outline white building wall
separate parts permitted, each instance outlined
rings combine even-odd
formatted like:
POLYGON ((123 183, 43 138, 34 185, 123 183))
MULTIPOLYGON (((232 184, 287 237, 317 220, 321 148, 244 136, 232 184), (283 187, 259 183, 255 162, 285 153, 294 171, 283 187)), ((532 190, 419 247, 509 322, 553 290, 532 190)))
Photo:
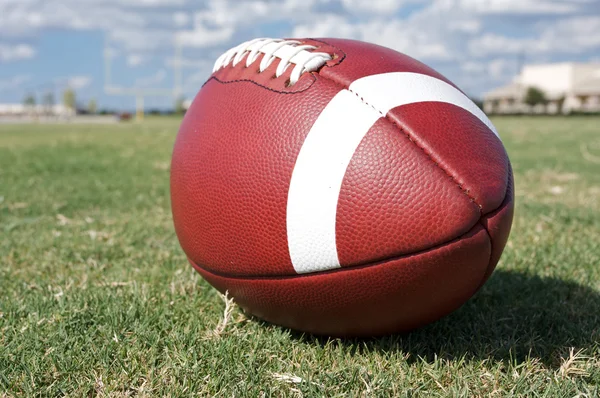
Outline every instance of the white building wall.
POLYGON ((564 113, 568 113, 581 107, 581 102, 576 96, 568 95, 568 97, 567 95, 563 104, 563 111, 564 113))
POLYGON ((528 65, 523 68, 521 75, 517 78, 519 82, 525 86, 532 86, 537 87, 545 91, 550 97, 559 96, 571 90, 573 86, 573 73, 574 65, 571 63, 559 63, 561 64, 538 65, 528 65))
POLYGON ((3 114, 12 115, 25 113, 25 106, 21 104, 0 104, 0 114, 3 114))
POLYGON ((535 65, 526 65, 510 85, 493 90, 484 97, 485 112, 496 113, 502 113, 535 112, 541 110, 537 108, 533 109, 523 104, 523 96, 511 90, 515 84, 525 87, 535 86, 545 92, 549 101, 543 112, 556 114, 559 110, 565 113, 574 111, 595 112, 600 111, 600 87, 597 82, 600 77, 600 62, 592 63, 566 63, 535 65), (559 109, 559 100, 564 99, 561 109, 559 109))
POLYGON ((51 107, 42 104, 38 104, 34 106, 26 106, 22 104, 0 104, 0 115, 13 115, 40 114, 47 114, 64 117, 65 116, 72 116, 75 112, 61 104, 56 104, 51 107))
POLYGON ((573 85, 594 78, 600 77, 600 63, 591 63, 589 64, 574 64, 572 73, 573 73, 572 77, 573 85))

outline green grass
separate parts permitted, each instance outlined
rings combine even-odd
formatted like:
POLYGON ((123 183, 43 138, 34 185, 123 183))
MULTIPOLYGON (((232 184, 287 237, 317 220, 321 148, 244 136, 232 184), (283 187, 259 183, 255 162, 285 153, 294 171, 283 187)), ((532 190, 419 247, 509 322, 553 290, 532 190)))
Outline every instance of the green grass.
POLYGON ((171 120, 109 126, 0 126, 0 396, 15 396, 265 396, 501 396, 596 397, 600 395, 600 122, 597 118, 522 118, 495 119, 509 153, 515 170, 517 205, 512 235, 497 271, 483 289, 458 311, 440 321, 409 334, 376 339, 352 340, 313 338, 247 318, 235 307, 223 328, 224 300, 189 267, 173 233, 168 196, 168 165, 178 122, 171 120))

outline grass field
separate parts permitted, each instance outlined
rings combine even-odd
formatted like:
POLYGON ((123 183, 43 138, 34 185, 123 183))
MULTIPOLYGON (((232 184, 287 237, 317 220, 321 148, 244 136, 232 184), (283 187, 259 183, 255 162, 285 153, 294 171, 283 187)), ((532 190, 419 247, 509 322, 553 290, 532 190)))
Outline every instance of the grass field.
POLYGON ((251 396, 497 396, 600 397, 600 118, 568 118, 503 118, 494 120, 503 138, 515 170, 517 204, 512 236, 495 274, 479 293, 458 311, 438 322, 409 334, 369 340, 326 339, 300 335, 244 316, 235 306, 225 311, 225 301, 187 265, 172 228, 168 194, 169 160, 178 120, 152 120, 140 125, 89 126, 65 125, 0 126, 0 396, 251 396))

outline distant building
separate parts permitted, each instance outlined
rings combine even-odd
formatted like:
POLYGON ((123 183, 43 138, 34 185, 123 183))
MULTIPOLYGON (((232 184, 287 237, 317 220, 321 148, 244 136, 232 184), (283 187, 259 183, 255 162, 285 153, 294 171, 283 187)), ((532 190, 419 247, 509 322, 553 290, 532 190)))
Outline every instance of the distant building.
POLYGON ((0 104, 0 116, 20 117, 33 116, 44 116, 67 117, 74 116, 75 111, 60 104, 56 104, 51 106, 40 104, 36 105, 12 104, 0 104))
POLYGON ((548 113, 553 114, 557 113, 586 112, 600 112, 600 63, 557 63, 554 64, 526 65, 518 76, 514 78, 512 83, 489 92, 484 95, 484 110, 488 113, 548 113), (536 87, 545 93, 547 104, 542 104, 531 107, 524 102, 528 87, 536 87))

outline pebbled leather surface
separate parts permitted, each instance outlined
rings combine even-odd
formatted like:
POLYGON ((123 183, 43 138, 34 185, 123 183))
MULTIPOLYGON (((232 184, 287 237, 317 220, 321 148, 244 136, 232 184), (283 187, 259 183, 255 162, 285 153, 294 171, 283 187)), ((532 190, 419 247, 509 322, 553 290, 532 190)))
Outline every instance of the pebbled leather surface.
POLYGON ((486 271, 491 250, 490 239, 480 224, 456 240, 440 247, 421 253, 366 266, 284 278, 234 278, 215 275, 192 263, 205 279, 222 292, 228 291, 240 306, 252 314, 273 323, 306 332, 336 336, 371 336, 410 330, 422 326, 447 314, 459 307, 476 291, 486 271))
POLYGON ((177 235, 191 263, 207 280, 221 291, 228 290, 240 305, 252 313, 271 322, 314 333, 340 335, 373 335, 408 330, 439 318, 463 304, 491 274, 509 236, 514 202, 512 175, 505 150, 499 140, 468 112, 444 103, 423 103, 394 108, 374 125, 359 146, 347 170, 340 194, 336 224, 338 252, 343 269, 297 276, 290 262, 286 232, 286 199, 294 163, 303 141, 318 115, 334 95, 360 76, 403 70, 447 79, 414 59, 382 47, 354 41, 322 39, 306 41, 335 53, 335 58, 317 73, 304 74, 294 87, 286 84, 291 68, 280 78, 273 78, 277 61, 261 74, 252 68, 259 65, 261 56, 247 69, 244 61, 215 73, 202 88, 184 119, 174 147, 171 174, 172 208, 177 235))
POLYGON ((391 110, 388 115, 406 135, 448 174, 449 179, 481 208, 481 213, 485 214, 498 208, 505 197, 509 173, 508 157, 501 142, 477 117, 466 111, 449 104, 436 102, 426 102, 398 107, 391 110))
MULTIPOLYGON (((454 86, 455 85, 442 75, 426 65, 406 55, 385 47, 353 40, 322 38, 315 39, 316 43, 329 46, 342 56, 329 63, 318 73, 322 76, 335 81, 347 87, 355 80, 370 75, 392 72, 414 72, 438 78, 454 86), (334 63, 337 59, 338 63, 334 63)), ((327 51, 319 49, 318 51, 327 51)))
POLYGON ((483 281, 482 285, 491 275, 500 258, 504 248, 508 240, 512 224, 514 212, 514 184, 512 170, 509 163, 508 171, 509 173, 507 191, 504 200, 498 209, 490 213, 483 216, 480 221, 489 234, 492 244, 492 251, 489 266, 483 281))
POLYGON ((357 149, 346 171, 338 202, 336 228, 338 255, 342 266, 351 266, 424 250, 449 241, 465 233, 477 223, 480 217, 479 208, 448 178, 446 174, 409 140, 388 120, 381 118, 369 131, 357 149))
POLYGON ((295 275, 288 252, 286 225, 286 210, 287 194, 294 164, 305 137, 321 110, 341 88, 327 79, 317 79, 310 90, 289 94, 281 94, 258 86, 251 82, 243 81, 227 84, 211 79, 200 91, 184 119, 175 143, 171 171, 171 199, 175 226, 181 245, 190 259, 212 271, 233 275, 295 275))

